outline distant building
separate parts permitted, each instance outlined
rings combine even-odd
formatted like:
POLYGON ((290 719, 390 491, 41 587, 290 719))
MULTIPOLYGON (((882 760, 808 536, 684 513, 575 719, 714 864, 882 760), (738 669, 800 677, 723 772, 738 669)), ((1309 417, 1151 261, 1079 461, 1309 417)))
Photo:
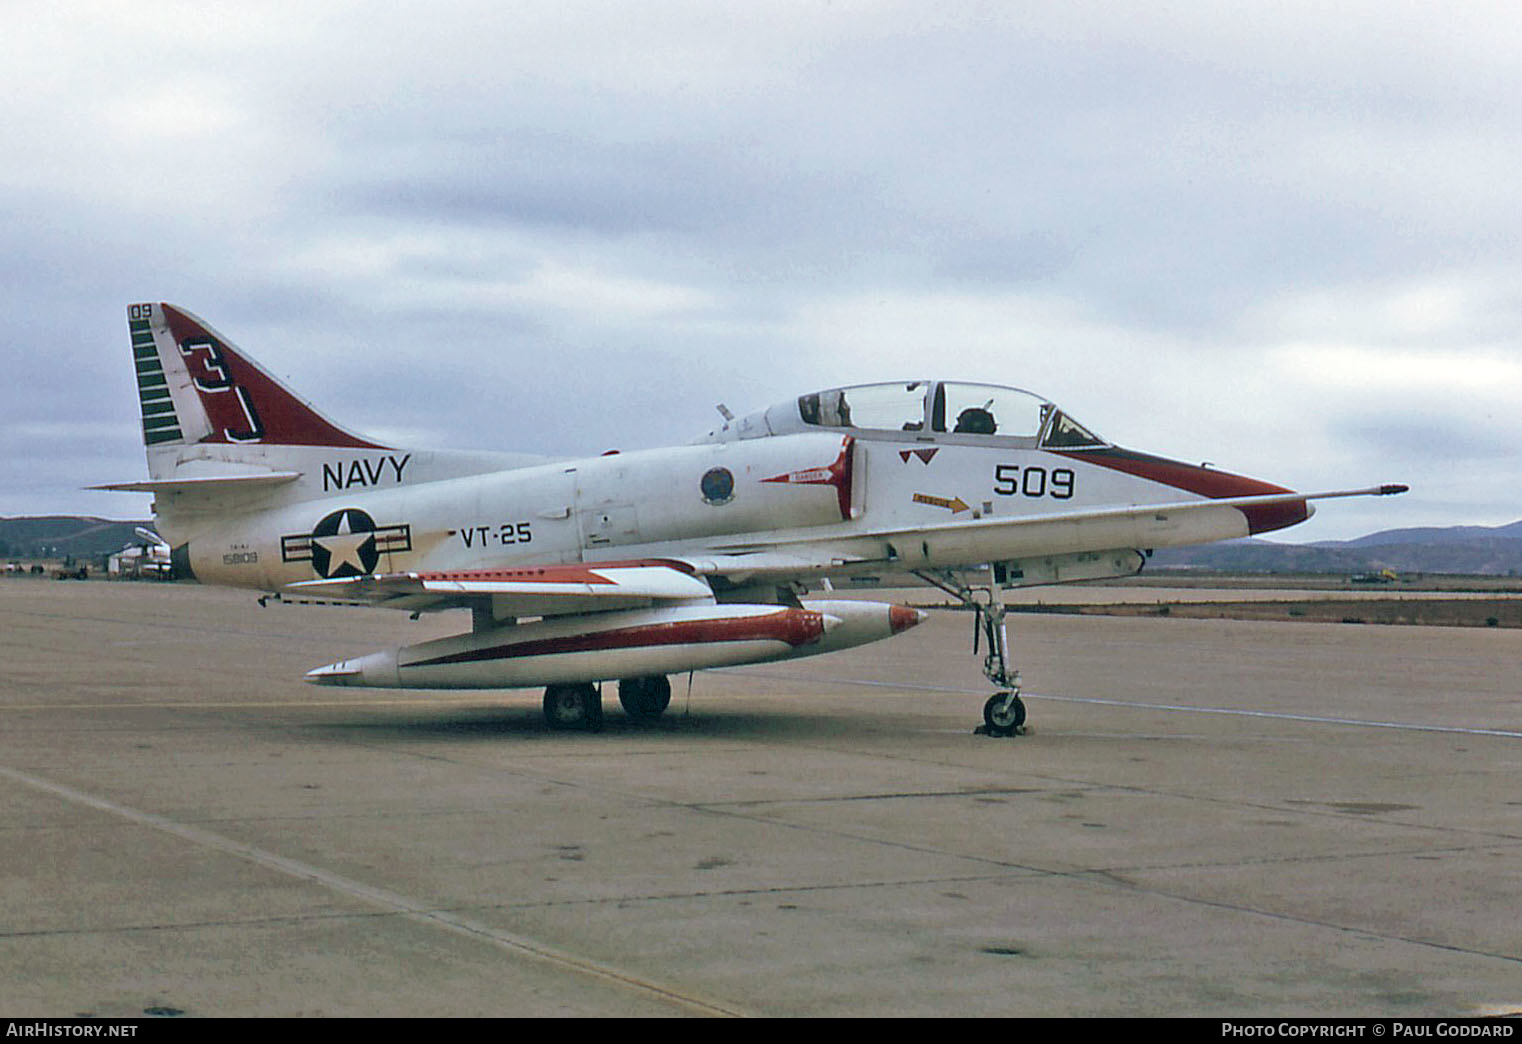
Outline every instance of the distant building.
POLYGON ((108 557, 107 574, 109 579, 145 579, 166 580, 173 579, 169 545, 160 543, 141 545, 131 545, 108 557))

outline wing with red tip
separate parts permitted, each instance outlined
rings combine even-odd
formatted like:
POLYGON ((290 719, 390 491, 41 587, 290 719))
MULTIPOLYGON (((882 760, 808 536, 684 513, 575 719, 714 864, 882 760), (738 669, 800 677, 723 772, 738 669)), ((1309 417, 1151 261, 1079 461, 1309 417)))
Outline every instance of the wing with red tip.
POLYGON ((654 560, 618 563, 550 565, 487 570, 408 572, 300 582, 286 586, 283 592, 294 597, 354 601, 407 610, 432 610, 489 603, 495 617, 550 616, 656 605, 714 601, 711 587, 682 563, 654 560))

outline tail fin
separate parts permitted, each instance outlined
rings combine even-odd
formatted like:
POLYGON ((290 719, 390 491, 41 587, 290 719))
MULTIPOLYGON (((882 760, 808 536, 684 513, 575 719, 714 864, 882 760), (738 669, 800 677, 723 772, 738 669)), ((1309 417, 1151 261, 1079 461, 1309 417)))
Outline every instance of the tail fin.
POLYGON ((199 444, 318 446, 354 449, 387 449, 333 423, 191 313, 167 304, 133 304, 128 314, 142 413, 144 441, 151 454, 154 447, 199 444))
POLYGON ((351 495, 543 463, 524 454, 401 448, 380 444, 333 423, 194 315, 169 304, 130 305, 128 316, 136 367, 149 479, 106 484, 90 488, 155 494, 154 509, 158 531, 177 546, 201 529, 250 512, 276 510, 294 503, 341 494, 351 495))

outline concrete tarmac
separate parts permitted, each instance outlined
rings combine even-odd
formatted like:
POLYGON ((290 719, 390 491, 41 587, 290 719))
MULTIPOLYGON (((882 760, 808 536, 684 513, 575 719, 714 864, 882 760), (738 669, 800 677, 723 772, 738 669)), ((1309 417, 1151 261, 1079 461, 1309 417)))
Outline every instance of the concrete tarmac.
POLYGON ((1434 1016, 1522 1009, 1522 631, 1012 615, 1033 730, 1013 740, 974 736, 987 686, 970 651, 971 617, 946 611, 893 640, 823 658, 678 679, 668 716, 650 727, 627 724, 610 693, 606 729, 593 735, 551 733, 541 721, 538 692, 375 692, 306 686, 303 671, 340 658, 469 626, 462 613, 419 620, 378 610, 256 605, 251 594, 183 586, 0 580, 0 1016, 210 1016, 721 1015, 1434 1016))

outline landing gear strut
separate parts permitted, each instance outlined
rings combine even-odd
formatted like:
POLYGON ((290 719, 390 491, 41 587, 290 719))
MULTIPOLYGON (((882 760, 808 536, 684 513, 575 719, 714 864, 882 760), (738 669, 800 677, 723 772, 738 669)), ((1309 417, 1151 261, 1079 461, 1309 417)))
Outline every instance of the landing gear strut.
POLYGON ((986 701, 983 710, 984 724, 975 731, 991 736, 1005 737, 1023 734, 1027 709, 1020 697, 1020 672, 1009 667, 1006 608, 992 587, 972 588, 963 583, 952 573, 937 575, 918 572, 920 578, 954 596, 974 612, 973 652, 977 653, 981 642, 986 648, 982 670, 988 679, 1001 689, 986 701))

